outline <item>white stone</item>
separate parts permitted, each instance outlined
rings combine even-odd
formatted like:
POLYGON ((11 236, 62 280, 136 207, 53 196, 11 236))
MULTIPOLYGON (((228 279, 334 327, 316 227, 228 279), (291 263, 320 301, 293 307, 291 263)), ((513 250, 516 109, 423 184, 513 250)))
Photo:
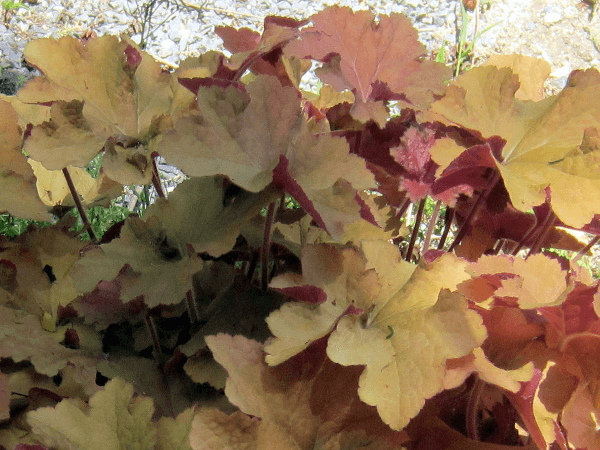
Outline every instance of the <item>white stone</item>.
POLYGON ((179 29, 179 34, 181 37, 186 39, 189 38, 190 34, 190 30, 183 24, 182 24, 179 29))
POLYGON ((562 20, 562 16, 560 13, 556 12, 548 12, 544 17, 544 23, 547 24, 553 24, 558 22, 562 20))
POLYGON ((550 77, 556 78, 560 78, 568 76, 571 72, 571 67, 569 63, 570 62, 567 62, 561 67, 557 69, 550 74, 550 77))

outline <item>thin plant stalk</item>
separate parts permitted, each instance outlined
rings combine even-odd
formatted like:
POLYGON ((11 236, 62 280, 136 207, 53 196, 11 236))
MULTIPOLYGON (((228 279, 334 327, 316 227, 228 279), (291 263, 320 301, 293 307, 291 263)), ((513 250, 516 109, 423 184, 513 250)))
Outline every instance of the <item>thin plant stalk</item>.
POLYGON ((600 240, 600 236, 594 236, 590 242, 572 259, 572 262, 577 263, 581 258, 584 255, 600 240))
POLYGON ((161 379, 162 388, 165 393, 166 405, 168 409, 167 413, 173 416, 173 406, 171 400, 169 380, 165 373, 165 356, 162 352, 154 319, 149 310, 146 310, 145 320, 149 334, 150 334, 153 344, 154 356, 159 370, 162 376, 161 379))
POLYGON ((432 234, 434 230, 437 220, 441 206, 441 200, 438 200, 436 203, 430 219, 429 224, 423 245, 423 251, 422 249, 423 255, 429 248, 432 234))
POLYGON ((250 260, 245 272, 248 279, 251 282, 255 272, 259 257, 258 253, 254 252, 250 260))
POLYGON ((157 195, 161 198, 166 198, 165 192, 164 192, 160 178, 155 158, 152 158, 152 182, 157 192, 157 195))
POLYGON ((539 233, 537 237, 531 246, 526 258, 534 254, 539 252, 548 234, 556 219, 556 216, 552 210, 550 210, 540 228, 539 233))
POLYGON ((199 315, 194 297, 192 290, 193 289, 189 289, 186 293, 186 305, 188 312, 191 324, 193 325, 199 321, 199 315))
POLYGON ((419 230, 420 224, 422 219, 425 203, 426 201, 424 197, 420 202, 416 216, 414 225, 413 230, 405 258, 406 262, 410 262, 411 258, 415 245, 419 230))
POLYGON ((487 186, 480 194, 468 213, 453 242, 449 249, 450 252, 462 241, 470 227, 474 217, 475 217, 483 205, 488 196, 500 178, 500 175, 498 171, 494 171, 487 186))
POLYGON ((468 44, 466 43, 468 26, 468 14, 463 2, 459 2, 461 7, 461 28, 459 33, 457 54, 456 61, 456 65, 454 73, 454 78, 458 77, 461 71, 461 68, 468 55, 473 51, 474 45, 479 37, 501 22, 494 23, 478 33, 477 34, 478 19, 476 15, 475 34, 472 41, 468 44))
POLYGON ((445 226, 439 241, 437 249, 439 250, 443 250, 445 243, 454 219, 454 209, 449 207, 446 210, 444 221, 445 221, 445 226))
POLYGON ((498 239, 492 251, 493 255, 499 255, 502 250, 506 242, 506 239, 502 238, 500 239, 498 239))
POLYGON ((79 213, 85 228, 92 242, 96 244, 97 240, 94 232, 90 222, 84 209, 79 196, 76 190, 68 169, 66 167, 62 169, 66 181, 79 213))
POLYGON ((520 241, 511 253, 514 257, 519 252, 531 236, 533 235, 538 224, 537 216, 533 215, 534 219, 534 222, 527 231, 524 235, 520 241))
POLYGON ((160 360, 161 355, 162 357, 162 352, 158 335, 156 327, 152 316, 150 311, 146 311, 145 320, 149 334, 150 334, 153 345, 154 353, 156 358, 160 360))
POLYGON ((271 236, 272 226, 275 214, 276 205, 277 201, 274 201, 269 205, 265 219, 263 238, 263 244, 261 250, 261 291, 266 291, 269 279, 268 267, 271 241, 271 236))
POLYGON ((396 216, 399 218, 400 218, 404 215, 411 203, 409 198, 406 198, 402 205, 398 208, 396 216))

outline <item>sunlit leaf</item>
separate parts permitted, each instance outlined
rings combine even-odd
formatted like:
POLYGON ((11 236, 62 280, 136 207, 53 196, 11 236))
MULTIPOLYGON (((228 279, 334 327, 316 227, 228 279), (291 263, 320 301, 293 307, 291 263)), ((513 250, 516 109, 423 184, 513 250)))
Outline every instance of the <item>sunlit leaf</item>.
POLYGON ((499 159, 495 163, 514 206, 521 211, 526 211, 545 202, 548 188, 553 211, 564 224, 579 228, 591 221, 594 215, 600 213, 597 200, 600 195, 600 182, 597 169, 600 150, 584 150, 580 148, 586 130, 590 128, 600 128, 600 107, 593 99, 600 86, 600 74, 593 69, 573 72, 566 86, 559 95, 535 102, 519 100, 515 96, 519 86, 518 77, 508 69, 489 66, 474 69, 463 74, 449 87, 445 97, 433 104, 431 109, 455 123, 479 133, 486 139, 496 135, 506 140, 499 159))

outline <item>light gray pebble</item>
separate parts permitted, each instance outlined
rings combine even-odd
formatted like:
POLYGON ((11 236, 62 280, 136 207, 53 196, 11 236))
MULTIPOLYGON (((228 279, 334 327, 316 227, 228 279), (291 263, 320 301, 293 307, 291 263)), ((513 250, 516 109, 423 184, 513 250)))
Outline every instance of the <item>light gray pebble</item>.
POLYGON ((562 16, 560 13, 552 11, 544 15, 544 23, 547 24, 554 24, 562 20, 562 16))

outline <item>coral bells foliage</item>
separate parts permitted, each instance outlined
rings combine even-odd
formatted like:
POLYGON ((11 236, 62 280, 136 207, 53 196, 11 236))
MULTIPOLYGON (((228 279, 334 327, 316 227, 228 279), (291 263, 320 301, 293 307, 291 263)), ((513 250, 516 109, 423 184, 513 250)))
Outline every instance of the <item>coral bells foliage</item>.
POLYGON ((548 249, 559 249, 583 255, 592 247, 580 238, 600 236, 600 75, 596 70, 574 71, 558 96, 543 96, 549 64, 524 56, 497 57, 451 81, 450 69, 431 60, 406 17, 331 7, 304 21, 267 17, 263 33, 223 27, 215 30, 232 56, 211 52, 182 61, 176 71, 168 71, 126 36, 30 41, 23 57, 42 72, 13 96, 0 96, 0 210, 20 218, 52 223, 31 225, 20 237, 0 239, 0 450, 233 449, 330 450, 373 449, 600 449, 600 302, 597 283, 586 269, 548 249), (107 206, 129 185, 153 185, 159 197, 140 217, 133 214, 98 237, 93 234, 86 212, 91 206, 107 206), (160 156, 189 177, 166 195, 154 160, 160 156), (319 93, 303 91, 300 81, 314 62, 323 85, 319 93), (74 232, 72 209, 82 217, 89 240, 74 232), (102 153, 100 174, 93 178, 84 168, 102 153))

